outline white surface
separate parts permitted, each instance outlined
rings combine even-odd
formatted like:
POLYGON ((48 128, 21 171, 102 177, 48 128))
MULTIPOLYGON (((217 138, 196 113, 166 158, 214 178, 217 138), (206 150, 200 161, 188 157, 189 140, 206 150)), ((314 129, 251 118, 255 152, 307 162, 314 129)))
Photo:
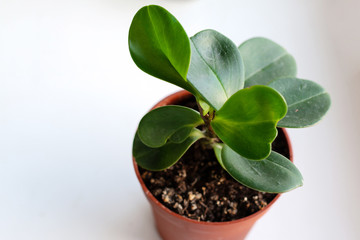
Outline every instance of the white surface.
POLYGON ((176 16, 190 35, 207 28, 213 28, 228 36, 237 44, 253 36, 265 36, 283 45, 297 60, 299 77, 311 79, 321 84, 331 93, 333 104, 328 116, 314 128, 290 131, 296 163, 304 175, 305 185, 301 188, 283 195, 270 211, 255 226, 248 239, 302 240, 307 239, 360 239, 359 220, 360 177, 358 173, 360 165, 358 155, 359 147, 360 97, 358 93, 360 86, 360 47, 359 16, 360 2, 356 0, 308 1, 196 0, 188 1, 62 0, 0 0, 0 240, 33 240, 81 239, 92 240, 158 240, 149 208, 133 172, 131 164, 131 142, 137 123, 145 112, 157 101, 177 89, 140 71, 130 59, 127 44, 128 30, 132 17, 141 6, 153 3, 163 5, 176 16))

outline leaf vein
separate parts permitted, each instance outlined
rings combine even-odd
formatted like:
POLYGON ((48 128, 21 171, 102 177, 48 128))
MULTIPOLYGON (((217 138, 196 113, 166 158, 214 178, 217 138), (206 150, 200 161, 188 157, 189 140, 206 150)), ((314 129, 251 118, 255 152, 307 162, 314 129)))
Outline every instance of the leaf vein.
MULTIPOLYGON (((150 7, 147 7, 147 10, 149 17, 153 30, 155 37, 156 35, 157 42, 158 44, 157 44, 159 48, 166 57, 166 61, 168 61, 173 68, 179 75, 183 80, 183 78, 181 74, 180 74, 178 70, 174 65, 170 59, 168 52, 168 46, 166 46, 166 49, 164 49, 162 44, 159 44, 160 42, 160 38, 157 31, 155 29, 155 25, 150 12, 150 7)), ((163 41, 167 44, 166 45, 168 44, 167 41, 163 41)), ((186 78, 185 81, 186 83, 186 78)))
POLYGON ((289 105, 288 104, 288 108, 292 107, 293 106, 307 101, 320 96, 322 95, 326 95, 327 94, 324 90, 323 92, 317 94, 301 100, 302 101, 295 102, 289 105))
POLYGON ((229 98, 221 81, 219 77, 216 73, 214 69, 208 64, 200 53, 193 40, 191 38, 191 40, 193 43, 195 49, 203 62, 205 63, 215 76, 220 84, 221 88, 222 86, 223 92, 224 92, 227 99, 229 98))
POLYGON ((268 64, 262 67, 256 71, 254 72, 250 75, 246 77, 246 80, 250 79, 252 77, 258 73, 264 70, 270 66, 272 64, 278 61, 282 58, 286 56, 287 55, 289 54, 286 51, 285 53, 274 59, 268 64))

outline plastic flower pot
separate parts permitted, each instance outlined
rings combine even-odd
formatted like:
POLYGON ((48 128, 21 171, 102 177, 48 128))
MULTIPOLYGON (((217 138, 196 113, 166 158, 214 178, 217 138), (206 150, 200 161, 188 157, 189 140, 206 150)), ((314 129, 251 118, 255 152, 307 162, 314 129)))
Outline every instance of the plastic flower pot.
MULTIPOLYGON (((141 178, 138 167, 134 158, 133 157, 133 162, 136 175, 144 192, 146 197, 150 203, 154 216, 156 227, 161 237, 165 240, 239 240, 244 239, 257 220, 264 215, 280 196, 280 193, 264 208, 246 217, 236 220, 224 222, 212 222, 196 221, 180 215, 170 210, 160 203, 150 192, 141 178)), ((169 105, 173 105, 188 99, 193 95, 186 91, 180 91, 165 98, 155 105, 152 109, 162 106, 169 105)), ((291 145, 289 138, 285 129, 278 129, 283 132, 286 140, 290 156, 289 159, 293 162, 293 157, 291 145)))

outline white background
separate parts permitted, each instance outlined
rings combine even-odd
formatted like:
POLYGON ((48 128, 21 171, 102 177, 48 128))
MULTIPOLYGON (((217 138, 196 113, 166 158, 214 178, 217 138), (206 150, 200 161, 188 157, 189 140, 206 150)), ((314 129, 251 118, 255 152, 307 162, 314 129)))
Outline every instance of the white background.
POLYGON ((132 0, 0 0, 0 240, 83 240, 160 240, 154 228, 150 209, 136 179, 131 163, 131 143, 138 121, 155 102, 177 90, 177 88, 147 75, 137 68, 130 58, 127 43, 128 30, 133 16, 140 7, 151 3, 163 5, 178 18, 190 36, 203 29, 211 28, 221 32, 238 44, 254 36, 268 37, 286 48, 297 60, 299 77, 316 81, 325 87, 332 96, 332 108, 324 120, 312 128, 291 130, 290 135, 294 146, 295 162, 305 178, 305 186, 282 196, 269 212, 254 227, 248 238, 253 240, 360 239, 359 220, 360 177, 359 172, 360 72, 360 14, 360 2, 356 0, 305 0, 301 1, 285 0, 187 0, 150 1, 132 0))

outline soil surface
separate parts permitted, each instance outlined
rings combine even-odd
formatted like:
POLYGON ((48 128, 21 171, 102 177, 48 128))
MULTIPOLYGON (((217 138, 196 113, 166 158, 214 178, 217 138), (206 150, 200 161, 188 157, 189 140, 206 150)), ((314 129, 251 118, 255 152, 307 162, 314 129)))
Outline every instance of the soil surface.
MULTIPOLYGON (((166 170, 157 172, 145 170, 139 167, 141 176, 151 193, 163 204, 168 208, 173 211, 189 218, 200 221, 221 222, 234 220, 245 217, 267 206, 274 198, 277 194, 272 194, 256 191, 246 187, 236 181, 221 167, 216 158, 212 149, 205 148, 201 140, 193 145, 176 164, 166 170)), ((278 137, 273 143, 273 150, 289 158, 289 153, 287 144, 283 132, 279 131, 278 137)), ((197 109, 193 99, 179 103, 179 105, 184 105, 197 109)))

